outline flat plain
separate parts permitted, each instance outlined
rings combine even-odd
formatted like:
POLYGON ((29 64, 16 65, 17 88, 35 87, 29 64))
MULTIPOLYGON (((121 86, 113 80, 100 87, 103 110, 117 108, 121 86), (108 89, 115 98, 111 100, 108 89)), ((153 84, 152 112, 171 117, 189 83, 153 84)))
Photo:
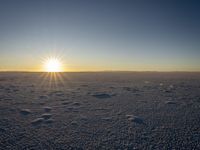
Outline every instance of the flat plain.
POLYGON ((200 149, 200 73, 170 72, 172 73, 148 72, 92 72, 88 73, 0 73, 0 149, 33 149, 37 150, 42 149, 120 149, 133 149, 137 150, 144 149, 156 149, 160 150, 177 149, 200 149))

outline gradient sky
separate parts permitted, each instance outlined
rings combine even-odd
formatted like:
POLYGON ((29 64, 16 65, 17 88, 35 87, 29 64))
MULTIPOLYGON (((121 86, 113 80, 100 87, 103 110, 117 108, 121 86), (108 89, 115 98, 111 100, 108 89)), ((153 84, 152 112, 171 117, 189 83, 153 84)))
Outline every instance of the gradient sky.
POLYGON ((103 71, 107 70, 136 71, 200 71, 200 1, 196 0, 190 0, 186 1, 182 0, 0 0, 0 71, 42 71, 42 60, 50 56, 59 56, 64 64, 65 71, 103 71))

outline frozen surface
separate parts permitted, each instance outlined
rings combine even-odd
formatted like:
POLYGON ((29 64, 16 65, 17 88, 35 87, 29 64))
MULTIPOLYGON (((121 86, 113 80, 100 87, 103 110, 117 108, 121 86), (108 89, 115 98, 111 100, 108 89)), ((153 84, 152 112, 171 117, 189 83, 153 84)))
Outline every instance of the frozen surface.
POLYGON ((196 73, 137 73, 126 72, 122 73, 64 73, 60 74, 36 73, 0 73, 0 149, 33 149, 37 150, 42 149, 140 149, 200 149, 200 74, 196 73))

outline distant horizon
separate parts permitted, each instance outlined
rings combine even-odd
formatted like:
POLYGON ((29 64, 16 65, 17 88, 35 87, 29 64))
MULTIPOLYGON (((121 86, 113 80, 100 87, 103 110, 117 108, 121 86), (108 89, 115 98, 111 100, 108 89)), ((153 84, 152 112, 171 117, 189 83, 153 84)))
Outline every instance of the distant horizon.
POLYGON ((38 71, 0 71, 0 73, 116 73, 114 72, 118 73, 116 72, 127 73, 200 73, 200 71, 121 71, 119 70, 111 71, 107 70, 109 71, 70 71, 54 72, 38 71))

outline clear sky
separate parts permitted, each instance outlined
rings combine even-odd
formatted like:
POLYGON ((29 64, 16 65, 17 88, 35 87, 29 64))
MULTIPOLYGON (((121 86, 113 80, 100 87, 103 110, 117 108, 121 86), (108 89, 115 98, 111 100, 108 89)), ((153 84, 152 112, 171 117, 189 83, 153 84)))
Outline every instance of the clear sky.
POLYGON ((107 70, 134 71, 200 71, 200 0, 104 0, 0 0, 0 71, 43 71, 42 67, 42 63, 45 58, 57 56, 61 59, 64 65, 65 71, 103 71, 107 70))

